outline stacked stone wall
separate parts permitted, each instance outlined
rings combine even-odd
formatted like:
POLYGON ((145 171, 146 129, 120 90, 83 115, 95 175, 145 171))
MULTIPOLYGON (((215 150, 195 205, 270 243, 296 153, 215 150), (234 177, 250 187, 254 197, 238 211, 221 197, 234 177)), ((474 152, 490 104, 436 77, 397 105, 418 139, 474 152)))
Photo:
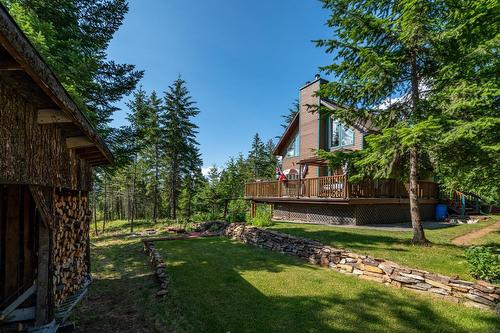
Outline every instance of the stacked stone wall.
POLYGON ((383 259, 362 255, 345 250, 326 246, 316 241, 258 228, 239 223, 233 223, 228 225, 224 231, 224 236, 263 248, 299 257, 313 263, 364 279, 381 283, 395 287, 411 289, 433 294, 444 296, 453 300, 462 302, 468 305, 486 309, 495 309, 500 310, 499 302, 500 298, 500 289, 496 286, 483 281, 471 282, 433 273, 423 270, 405 267, 383 259))

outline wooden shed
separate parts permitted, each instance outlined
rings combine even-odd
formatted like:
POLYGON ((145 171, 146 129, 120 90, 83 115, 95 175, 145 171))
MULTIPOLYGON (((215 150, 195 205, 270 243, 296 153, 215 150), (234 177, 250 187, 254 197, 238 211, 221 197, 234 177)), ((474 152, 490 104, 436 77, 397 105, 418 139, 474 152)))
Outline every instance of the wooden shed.
POLYGON ((89 247, 89 225, 91 217, 88 196, 92 186, 92 167, 112 163, 112 154, 39 54, 10 16, 4 7, 0 5, 0 333, 13 330, 42 331, 53 331, 65 318, 73 306, 82 296, 91 282, 89 247))

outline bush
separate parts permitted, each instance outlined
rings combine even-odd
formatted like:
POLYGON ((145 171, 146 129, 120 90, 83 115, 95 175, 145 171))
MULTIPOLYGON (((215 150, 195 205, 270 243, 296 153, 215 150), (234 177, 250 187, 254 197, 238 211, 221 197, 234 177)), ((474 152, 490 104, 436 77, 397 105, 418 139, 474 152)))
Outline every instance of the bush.
POLYGON ((471 247, 465 250, 465 256, 469 264, 470 268, 469 268, 471 275, 475 278, 493 282, 500 280, 500 254, 492 247, 487 247, 480 246, 476 247, 471 247))
POLYGON ((270 226, 273 224, 272 219, 272 214, 270 210, 265 207, 258 207, 256 211, 256 215, 255 218, 251 218, 247 215, 247 222, 248 222, 253 225, 259 227, 263 227, 270 226))
POLYGON ((226 220, 229 222, 245 222, 246 220, 246 214, 249 210, 250 205, 249 204, 246 200, 242 199, 236 199, 238 200, 233 200, 229 202, 228 209, 228 214, 226 220))
POLYGON ((194 214, 192 218, 195 221, 211 221, 220 220, 221 216, 217 214, 214 214, 210 212, 198 212, 194 214))

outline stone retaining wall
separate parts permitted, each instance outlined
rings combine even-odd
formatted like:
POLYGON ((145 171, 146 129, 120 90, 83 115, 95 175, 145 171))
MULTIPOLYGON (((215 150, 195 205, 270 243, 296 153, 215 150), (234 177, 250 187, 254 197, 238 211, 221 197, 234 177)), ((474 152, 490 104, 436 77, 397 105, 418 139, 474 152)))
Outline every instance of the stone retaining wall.
POLYGON ((485 309, 495 309, 500 310, 500 288, 482 281, 472 282, 455 279, 450 277, 432 273, 422 270, 405 267, 389 261, 326 246, 316 241, 258 228, 239 223, 233 223, 226 226, 224 236, 256 246, 306 259, 311 263, 331 268, 344 273, 357 276, 362 279, 374 281, 400 288, 406 288, 444 296, 465 304, 485 309))
POLYGON ((158 296, 162 296, 167 294, 168 290, 168 277, 166 271, 166 266, 161 255, 158 250, 154 247, 154 243, 151 241, 143 240, 144 246, 144 250, 149 257, 150 257, 150 261, 154 269, 155 274, 159 283, 159 289, 156 294, 158 296))

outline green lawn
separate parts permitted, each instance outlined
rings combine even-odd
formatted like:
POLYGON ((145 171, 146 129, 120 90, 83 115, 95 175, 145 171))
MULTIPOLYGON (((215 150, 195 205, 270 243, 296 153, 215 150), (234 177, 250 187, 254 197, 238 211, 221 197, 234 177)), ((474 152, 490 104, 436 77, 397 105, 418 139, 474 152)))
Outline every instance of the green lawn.
POLYGON ((170 294, 168 300, 156 308, 158 317, 176 332, 478 332, 493 332, 500 322, 494 314, 466 307, 443 300, 406 290, 395 289, 376 283, 341 274, 331 270, 307 264, 296 258, 245 245, 221 238, 166 242, 156 242, 157 247, 167 260, 169 274, 171 278, 170 294))
MULTIPOLYGON (((77 332, 232 332, 417 332, 494 332, 500 321, 493 313, 470 308, 431 296, 418 294, 412 291, 393 288, 338 273, 329 269, 311 265, 296 258, 242 244, 223 238, 155 242, 166 260, 171 281, 169 296, 159 299, 155 295, 157 284, 139 238, 132 238, 127 235, 128 227, 124 221, 110 223, 110 232, 92 239, 92 253, 94 282, 89 294, 77 308, 73 317, 78 326, 77 332)), ((136 226, 137 231, 153 227, 148 223, 141 223, 136 226)))
MULTIPOLYGON (((500 219, 496 217, 476 224, 467 224, 432 230, 426 230, 426 236, 433 244, 427 247, 415 246, 408 242, 412 236, 411 232, 390 231, 355 228, 347 228, 307 224, 285 223, 277 223, 269 228, 285 233, 317 240, 325 244, 351 250, 361 254, 365 254, 390 260, 405 265, 451 276, 458 275, 461 279, 471 280, 472 278, 468 272, 468 267, 464 255, 464 247, 455 246, 451 243, 451 239, 494 223, 500 219)), ((500 244, 500 233, 493 233, 473 243, 477 244, 500 244)))

